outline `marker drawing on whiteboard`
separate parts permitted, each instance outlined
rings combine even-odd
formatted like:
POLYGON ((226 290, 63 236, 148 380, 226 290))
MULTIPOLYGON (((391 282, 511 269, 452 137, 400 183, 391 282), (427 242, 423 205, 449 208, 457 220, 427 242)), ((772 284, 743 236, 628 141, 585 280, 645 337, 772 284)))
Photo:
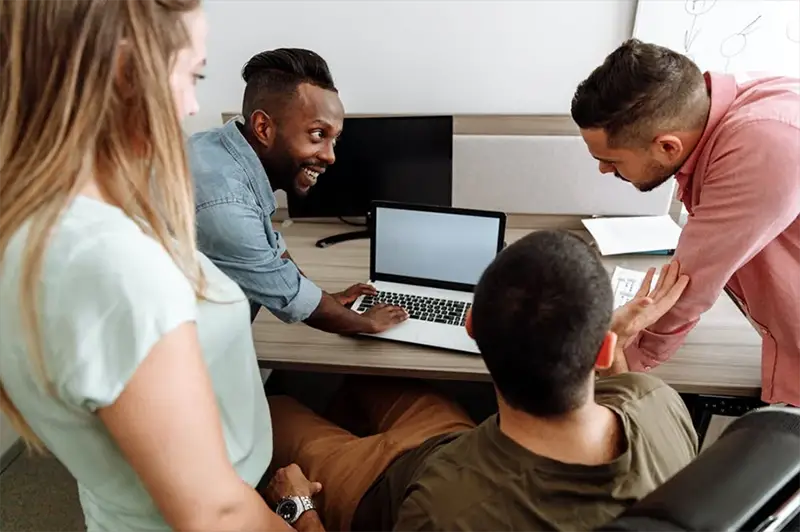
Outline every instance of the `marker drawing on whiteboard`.
POLYGON ((795 43, 800 44, 800 24, 789 22, 786 26, 786 36, 788 40, 795 43))
POLYGON ((684 32, 684 53, 694 61, 694 57, 691 51, 692 46, 700 32, 700 28, 696 26, 699 17, 709 12, 717 0, 686 0, 685 5, 685 11, 692 17, 690 27, 684 32))
POLYGON ((685 4, 685 9, 687 13, 694 16, 698 16, 703 15, 709 12, 713 7, 716 4, 717 0, 687 0, 685 4))
POLYGON ((732 59, 740 54, 745 50, 747 43, 747 36, 757 29, 756 23, 762 18, 759 14, 754 20, 747 25, 741 30, 731 35, 722 41, 720 48, 721 55, 726 59, 725 71, 727 74, 732 59))
POLYGON ((684 39, 684 53, 692 59, 694 59, 691 53, 691 48, 694 41, 699 33, 700 29, 695 29, 697 17, 693 16, 690 28, 685 32, 684 39))

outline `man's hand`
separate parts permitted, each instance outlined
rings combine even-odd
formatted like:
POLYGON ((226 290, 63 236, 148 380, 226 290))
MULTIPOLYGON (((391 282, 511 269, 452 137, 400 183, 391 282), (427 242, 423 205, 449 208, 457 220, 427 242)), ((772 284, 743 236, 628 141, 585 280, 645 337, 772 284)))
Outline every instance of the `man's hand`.
POLYGON ((270 505, 275 507, 282 498, 297 496, 312 497, 323 489, 320 482, 312 482, 307 479, 298 465, 294 464, 290 465, 277 471, 267 487, 264 495, 270 505))
POLYGON ((615 375, 628 372, 629 368, 623 350, 635 337, 640 331, 653 324, 671 308, 678 300, 688 285, 689 279, 687 275, 680 275, 680 265, 674 261, 663 267, 656 286, 650 289, 655 272, 655 268, 650 268, 646 274, 639 290, 632 300, 615 311, 612 317, 611 332, 617 334, 617 345, 611 367, 597 371, 600 377, 615 375))
POLYGON ((370 321, 370 333, 378 333, 386 330, 408 319, 409 315, 403 308, 380 303, 375 305, 361 315, 370 321))
POLYGON ((330 295, 339 303, 344 306, 351 304, 362 295, 374 295, 378 292, 373 286, 364 283, 360 283, 352 286, 341 292, 333 293, 330 295))
POLYGON ((613 314, 610 330, 617 334, 619 347, 624 347, 642 330, 653 324, 675 305, 688 285, 690 277, 680 274, 680 266, 677 260, 663 266, 656 286, 651 290, 651 284, 656 268, 650 268, 647 273, 638 292, 631 301, 616 310, 613 314))
MULTIPOLYGON (((323 489, 320 482, 312 482, 307 479, 298 465, 292 464, 277 471, 267 487, 264 494, 265 499, 272 507, 276 506, 281 499, 288 497, 312 497, 323 489)), ((324 528, 321 522, 317 511, 313 510, 302 514, 298 520, 294 523, 293 528, 299 532, 324 532, 324 528)))

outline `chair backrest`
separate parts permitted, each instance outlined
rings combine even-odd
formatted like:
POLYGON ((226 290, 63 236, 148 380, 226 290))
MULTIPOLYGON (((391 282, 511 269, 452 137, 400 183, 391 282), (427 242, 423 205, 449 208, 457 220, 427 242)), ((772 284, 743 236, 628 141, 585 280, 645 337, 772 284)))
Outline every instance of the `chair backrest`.
POLYGON ((749 412, 731 423, 717 441, 700 454, 694 461, 655 490, 598 531, 694 531, 723 530, 728 531, 751 530, 770 532, 797 528, 800 511, 800 408, 771 406, 749 412))

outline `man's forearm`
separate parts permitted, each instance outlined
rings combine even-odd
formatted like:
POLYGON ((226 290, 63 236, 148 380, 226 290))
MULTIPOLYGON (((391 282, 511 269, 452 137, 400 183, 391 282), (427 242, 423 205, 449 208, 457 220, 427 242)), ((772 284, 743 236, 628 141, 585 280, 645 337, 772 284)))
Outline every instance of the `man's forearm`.
POLYGON ((342 305, 334 298, 330 294, 323 292, 320 302, 315 310, 304 322, 306 324, 317 329, 327 332, 342 334, 349 334, 366 333, 371 332, 372 324, 370 320, 342 305))
POLYGON ((613 361, 610 367, 601 370, 597 370, 597 376, 601 378, 629 372, 626 356, 624 352, 624 346, 625 342, 623 338, 623 342, 618 342, 615 348, 613 361))
POLYGON ((630 344, 624 348, 625 358, 631 371, 643 371, 651 369, 668 360, 681 346, 685 342, 687 334, 695 327, 699 320, 686 323, 683 327, 668 333, 657 333, 647 329, 640 331, 630 344))
MULTIPOLYGON (((305 324, 325 332, 341 334, 353 334, 371 332, 371 324, 370 320, 342 305, 333 297, 323 290, 319 304, 312 314, 304 322, 305 324)), ((293 262, 302 276, 306 277, 287 250, 281 256, 293 262)))
POLYGON ((299 532, 324 532, 325 528, 322 524, 317 511, 313 510, 304 513, 300 517, 293 525, 293 528, 299 532))

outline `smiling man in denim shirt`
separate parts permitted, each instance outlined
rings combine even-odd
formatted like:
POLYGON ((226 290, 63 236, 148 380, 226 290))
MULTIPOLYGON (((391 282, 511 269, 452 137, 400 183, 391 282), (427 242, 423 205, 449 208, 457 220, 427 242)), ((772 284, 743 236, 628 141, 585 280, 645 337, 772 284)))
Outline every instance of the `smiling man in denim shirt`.
POLYGON ((361 314, 345 307, 360 295, 375 291, 370 285, 357 284, 340 293, 328 294, 307 279, 292 259, 280 234, 272 227, 271 218, 276 208, 275 190, 284 190, 287 194, 306 195, 317 179, 335 161, 334 147, 343 125, 344 110, 326 62, 314 52, 300 49, 278 49, 257 54, 245 66, 242 73, 246 86, 243 102, 244 122, 231 121, 222 127, 193 135, 189 140, 189 159, 195 185, 198 246, 218 267, 239 284, 251 302, 251 320, 262 305, 287 324, 302 321, 317 329, 342 334, 380 332, 406 319, 406 312, 398 307, 382 306, 361 314))

